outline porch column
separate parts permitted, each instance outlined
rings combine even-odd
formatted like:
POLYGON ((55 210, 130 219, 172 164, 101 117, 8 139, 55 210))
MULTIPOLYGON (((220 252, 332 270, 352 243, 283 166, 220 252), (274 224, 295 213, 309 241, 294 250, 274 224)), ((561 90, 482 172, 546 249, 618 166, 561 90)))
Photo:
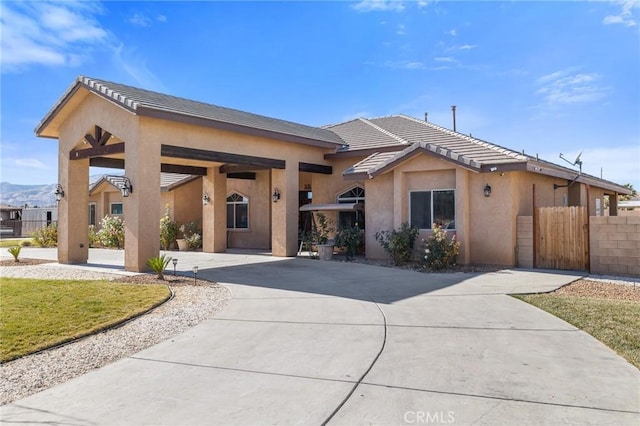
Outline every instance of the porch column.
POLYGON ((272 255, 282 257, 292 257, 297 255, 298 231, 298 207, 299 202, 298 197, 299 181, 298 161, 288 160, 287 159, 285 169, 272 169, 271 175, 272 185, 269 197, 277 188, 280 194, 280 198, 275 202, 271 202, 272 214, 272 255))
POLYGON ((470 263, 470 250, 469 231, 470 225, 469 198, 470 194, 469 185, 469 172, 460 168, 456 168, 455 208, 456 232, 456 237, 460 243, 460 248, 457 263, 464 265, 470 263))
MULTIPOLYGON (((88 250, 89 246, 88 235, 88 208, 89 196, 88 192, 89 182, 89 159, 69 160, 69 152, 64 149, 59 149, 59 182, 64 192, 64 196, 58 204, 58 261, 65 264, 80 263, 86 263, 88 259, 88 250)), ((61 141, 60 146, 66 145, 61 141)))
POLYGON ((161 205, 160 182, 160 143, 154 144, 152 140, 146 140, 140 134, 136 140, 127 140, 125 147, 125 176, 130 179, 134 191, 127 197, 123 197, 123 215, 125 222, 125 271, 141 272, 149 269, 146 265, 147 260, 158 255, 160 248, 160 229, 159 231, 161 205))
POLYGON ((226 209, 227 187, 227 183, 226 174, 220 173, 220 167, 209 167, 207 170, 207 175, 203 177, 203 195, 208 194, 210 198, 209 204, 202 207, 203 251, 211 253, 218 253, 225 252, 227 248, 227 213, 226 209))
POLYGON ((612 216, 618 216, 618 193, 614 193, 613 195, 609 195, 609 215, 612 216))

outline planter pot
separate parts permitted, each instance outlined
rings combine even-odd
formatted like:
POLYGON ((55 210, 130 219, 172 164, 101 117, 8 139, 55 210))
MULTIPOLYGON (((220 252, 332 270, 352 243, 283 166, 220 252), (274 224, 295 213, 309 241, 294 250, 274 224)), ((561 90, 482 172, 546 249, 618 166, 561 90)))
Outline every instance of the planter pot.
POLYGON ((317 245, 318 255, 320 260, 332 260, 333 255, 334 245, 332 244, 319 244, 317 245))
POLYGON ((182 251, 188 251, 189 249, 187 242, 185 239, 177 239, 178 247, 179 250, 182 251))

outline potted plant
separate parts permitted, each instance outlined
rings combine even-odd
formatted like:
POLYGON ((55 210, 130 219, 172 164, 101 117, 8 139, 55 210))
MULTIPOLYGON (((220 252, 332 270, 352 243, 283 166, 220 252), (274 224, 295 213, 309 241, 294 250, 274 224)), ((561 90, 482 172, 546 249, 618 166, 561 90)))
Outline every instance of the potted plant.
POLYGON ((335 245, 333 240, 329 239, 330 233, 332 232, 331 225, 331 220, 322 213, 318 213, 317 216, 318 222, 314 230, 314 235, 315 243, 318 253, 319 260, 331 260, 333 255, 334 245, 335 245))
POLYGON ((195 250, 201 247, 202 241, 201 232, 198 221, 192 221, 182 225, 179 229, 182 234, 183 238, 177 240, 178 244, 179 250, 184 251, 191 250, 195 250))

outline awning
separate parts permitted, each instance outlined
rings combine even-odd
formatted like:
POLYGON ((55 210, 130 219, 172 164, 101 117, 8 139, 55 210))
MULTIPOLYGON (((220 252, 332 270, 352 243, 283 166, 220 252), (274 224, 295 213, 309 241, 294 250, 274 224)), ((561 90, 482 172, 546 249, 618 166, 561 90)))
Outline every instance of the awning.
POLYGON ((360 211, 364 210, 364 203, 337 203, 335 204, 308 204, 304 205, 299 208, 300 211, 360 211))

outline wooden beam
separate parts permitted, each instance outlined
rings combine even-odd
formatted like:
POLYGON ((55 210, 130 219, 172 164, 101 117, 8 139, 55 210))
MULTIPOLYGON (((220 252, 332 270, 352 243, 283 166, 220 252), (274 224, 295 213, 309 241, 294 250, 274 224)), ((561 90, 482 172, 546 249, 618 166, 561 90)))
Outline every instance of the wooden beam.
POLYGON ((94 157, 89 159, 89 165, 92 167, 110 168, 117 169, 125 169, 125 163, 124 159, 111 158, 105 157, 94 157))
POLYGON ((220 167, 220 174, 237 173, 254 172, 258 170, 266 170, 270 168, 266 167, 261 167, 248 165, 230 164, 225 164, 220 167))
POLYGON ((108 142, 112 135, 111 133, 104 131, 100 126, 94 125, 94 134, 87 133, 84 138, 94 149, 100 146, 104 146, 108 142))
POLYGON ((97 157, 107 155, 125 153, 125 142, 113 144, 95 147, 87 149, 75 150, 70 150, 70 160, 75 160, 87 158, 97 157))
POLYGON ((200 176, 207 176, 207 169, 204 167, 200 167, 184 165, 180 165, 163 163, 161 165, 161 172, 168 173, 173 173, 186 174, 200 176))
MULTIPOLYGON (((169 164, 163 163, 161 166, 161 172, 168 173, 175 173, 199 176, 207 176, 207 169, 203 167, 200 167, 184 165, 169 164)), ((95 157, 90 159, 90 166, 97 167, 119 169, 125 169, 125 161, 122 159, 103 157, 95 157)))
POLYGON ((309 163, 299 162, 299 172, 308 172, 313 173, 326 174, 330 175, 334 173, 333 172, 332 166, 328 166, 324 165, 309 163))
POLYGON ((230 179, 237 179, 252 180, 256 180, 256 173, 250 172, 240 172, 238 173, 227 173, 227 178, 230 179))
POLYGON ((280 160, 267 158, 221 152, 167 145, 162 144, 161 147, 161 156, 168 157, 204 161, 239 164, 268 168, 285 169, 285 160, 280 160))

